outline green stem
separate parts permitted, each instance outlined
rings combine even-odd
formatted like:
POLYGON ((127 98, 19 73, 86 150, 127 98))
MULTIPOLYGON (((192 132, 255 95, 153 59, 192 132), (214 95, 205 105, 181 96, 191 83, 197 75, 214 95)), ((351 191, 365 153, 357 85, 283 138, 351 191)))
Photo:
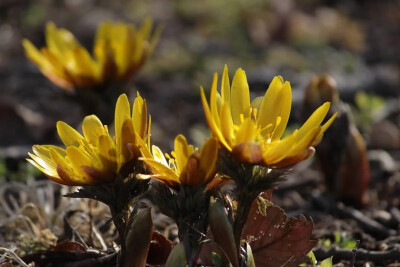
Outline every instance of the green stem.
POLYGON ((125 232, 127 220, 125 215, 126 213, 125 211, 120 209, 116 209, 112 207, 110 207, 111 215, 112 215, 112 219, 116 228, 118 232, 120 245, 121 245, 120 260, 119 258, 118 266, 123 267, 125 266, 126 262, 127 251, 126 246, 125 232))
POLYGON ((239 263, 240 261, 241 243, 242 231, 244 226, 246 222, 250 211, 251 205, 254 199, 251 195, 246 195, 244 192, 239 195, 238 200, 238 206, 234 222, 233 227, 235 242, 239 259, 239 263))

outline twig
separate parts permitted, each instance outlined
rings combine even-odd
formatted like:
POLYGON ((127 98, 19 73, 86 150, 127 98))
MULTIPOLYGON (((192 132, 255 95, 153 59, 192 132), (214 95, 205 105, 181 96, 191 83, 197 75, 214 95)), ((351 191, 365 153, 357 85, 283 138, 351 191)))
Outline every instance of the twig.
POLYGON ((92 230, 95 237, 97 238, 101 245, 103 250, 105 251, 107 250, 107 246, 103 238, 97 228, 92 221, 92 230))
MULTIPOLYGON (((370 251, 363 249, 357 249, 357 257, 356 261, 370 261, 376 264, 386 264, 392 262, 399 261, 400 257, 400 247, 396 247, 392 249, 385 251, 370 251)), ((326 250, 320 247, 312 251, 318 260, 322 260, 332 256, 336 262, 343 260, 351 261, 354 254, 352 250, 337 248, 336 247, 326 250)))
POLYGON ((352 254, 351 259, 349 266, 354 267, 356 259, 357 252, 360 242, 361 241, 357 240, 356 247, 352 250, 352 254))
POLYGON ((287 191, 295 189, 297 190, 299 187, 303 187, 307 186, 314 185, 317 183, 318 183, 318 179, 313 176, 304 176, 306 177, 302 177, 302 179, 289 179, 283 182, 277 186, 278 190, 275 192, 278 194, 284 192, 282 191, 287 191))
POLYGON ((19 264, 24 267, 29 267, 29 265, 24 262, 19 256, 14 253, 15 252, 11 250, 3 247, 0 247, 0 251, 3 251, 11 256, 13 259, 14 260, 19 264))
POLYGON ((359 211, 355 209, 348 207, 341 203, 339 203, 336 207, 339 216, 343 217, 348 218, 354 219, 364 231, 376 235, 374 236, 379 236, 381 238, 387 238, 387 237, 396 235, 396 231, 388 228, 367 216, 366 216, 359 211))

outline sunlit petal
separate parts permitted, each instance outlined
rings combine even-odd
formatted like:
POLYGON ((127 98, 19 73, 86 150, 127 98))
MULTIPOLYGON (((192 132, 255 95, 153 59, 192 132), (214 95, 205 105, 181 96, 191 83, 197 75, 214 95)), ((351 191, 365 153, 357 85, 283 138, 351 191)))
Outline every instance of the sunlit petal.
POLYGON ((83 139, 82 135, 70 126, 67 124, 61 121, 58 121, 57 124, 57 132, 65 146, 79 146, 79 141, 83 139))
POLYGON ((249 117, 250 111, 250 99, 249 88, 246 77, 245 73, 242 69, 238 69, 236 72, 232 82, 231 95, 231 107, 233 123, 239 126, 241 122, 240 117, 241 113, 245 118, 249 117))
POLYGON ((216 170, 215 168, 218 156, 218 143, 216 139, 212 138, 211 138, 207 140, 207 141, 203 146, 201 150, 199 158, 200 168, 205 174, 205 179, 209 180, 213 178, 212 175, 216 170))
POLYGON ((176 158, 176 163, 178 171, 178 173, 181 173, 183 169, 184 168, 185 168, 189 155, 188 146, 188 144, 185 137, 183 135, 179 135, 175 138, 174 145, 174 151, 176 155, 175 160, 176 158))
POLYGON ((90 144, 95 145, 96 145, 97 141, 100 136, 105 135, 105 131, 103 125, 97 116, 93 115, 91 115, 85 117, 82 124, 82 130, 85 138, 90 144))

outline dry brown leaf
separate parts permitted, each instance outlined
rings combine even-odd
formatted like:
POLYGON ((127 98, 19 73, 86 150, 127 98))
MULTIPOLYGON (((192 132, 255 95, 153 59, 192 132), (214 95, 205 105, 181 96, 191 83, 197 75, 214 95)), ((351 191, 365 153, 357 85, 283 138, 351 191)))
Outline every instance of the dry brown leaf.
POLYGON ((262 211, 261 213, 256 199, 253 203, 248 219, 243 230, 242 237, 251 245, 256 266, 296 266, 305 261, 306 254, 316 245, 317 240, 310 240, 313 227, 312 221, 308 221, 302 214, 299 218, 288 218, 284 210, 276 206, 260 205, 262 211), (266 216, 262 215, 263 212, 266 216))

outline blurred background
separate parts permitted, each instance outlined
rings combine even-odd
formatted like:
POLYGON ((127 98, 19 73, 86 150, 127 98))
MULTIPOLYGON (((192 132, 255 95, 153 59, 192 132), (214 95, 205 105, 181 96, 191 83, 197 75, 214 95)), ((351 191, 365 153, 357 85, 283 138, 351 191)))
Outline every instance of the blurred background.
MULTIPOLYGON (((1 184, 16 180, 25 181, 27 176, 43 177, 24 161, 33 144, 60 143, 56 131, 55 122, 61 119, 78 129, 85 114, 83 107, 71 99, 69 93, 55 86, 42 75, 36 66, 25 57, 21 42, 23 38, 28 38, 38 47, 45 46, 44 25, 49 21, 72 32, 84 47, 91 51, 97 26, 104 20, 129 22, 138 25, 143 18, 152 17, 156 25, 164 26, 161 38, 152 55, 127 89, 132 101, 136 90, 147 100, 149 111, 152 117, 152 142, 168 152, 172 147, 172 140, 179 133, 185 134, 190 141, 198 145, 209 135, 200 101, 199 89, 202 85, 207 92, 210 88, 213 73, 222 73, 224 64, 228 64, 231 80, 237 68, 241 67, 246 71, 252 98, 263 95, 273 77, 278 74, 292 83, 293 97, 291 124, 295 126, 304 121, 301 112, 305 89, 315 75, 329 74, 335 80, 341 100, 351 105, 355 122, 366 142, 368 149, 382 152, 369 157, 372 181, 378 191, 371 193, 369 198, 382 210, 397 207, 399 221, 400 197, 392 198, 400 191, 400 48, 400 1, 346 0, 339 1, 295 0, 211 0, 195 1, 173 0, 112 1, 104 0, 38 0, 34 1, 16 0, 0 0, 0 172, 1 184)), ((296 212, 298 207, 305 203, 304 196, 298 193, 290 193, 280 205, 296 212)))

